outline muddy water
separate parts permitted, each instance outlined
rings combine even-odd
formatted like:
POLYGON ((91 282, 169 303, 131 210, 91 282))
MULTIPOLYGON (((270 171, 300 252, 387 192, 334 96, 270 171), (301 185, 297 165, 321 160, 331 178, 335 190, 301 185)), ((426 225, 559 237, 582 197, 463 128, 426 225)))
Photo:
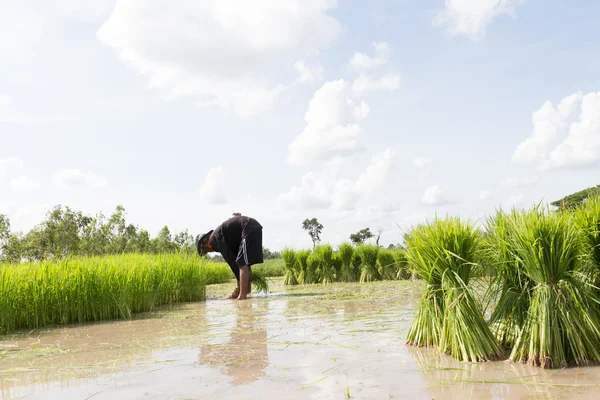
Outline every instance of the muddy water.
POLYGON ((600 368, 594 367, 547 371, 506 362, 473 364, 459 363, 434 351, 406 347, 404 341, 421 288, 419 283, 399 282, 302 287, 285 290, 278 281, 269 295, 256 295, 251 301, 241 302, 218 299, 231 290, 230 284, 210 287, 208 302, 188 304, 142 315, 137 320, 38 330, 0 339, 0 398, 63 399, 297 399, 405 399, 547 399, 600 398, 600 368))

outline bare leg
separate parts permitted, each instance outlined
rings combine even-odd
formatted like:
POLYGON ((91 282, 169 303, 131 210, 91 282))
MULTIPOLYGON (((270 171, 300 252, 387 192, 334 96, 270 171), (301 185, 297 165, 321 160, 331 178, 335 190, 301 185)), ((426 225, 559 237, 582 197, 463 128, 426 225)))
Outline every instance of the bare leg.
POLYGON ((244 300, 247 298, 248 290, 248 286, 250 283, 249 275, 250 273, 250 267, 248 266, 244 266, 240 268, 240 294, 238 298, 238 300, 244 300))

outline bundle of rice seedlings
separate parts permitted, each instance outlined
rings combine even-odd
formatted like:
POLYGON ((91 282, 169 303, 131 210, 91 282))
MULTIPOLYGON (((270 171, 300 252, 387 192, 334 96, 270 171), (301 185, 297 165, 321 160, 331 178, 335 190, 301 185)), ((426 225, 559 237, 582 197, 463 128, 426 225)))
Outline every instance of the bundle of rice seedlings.
POLYGON ((408 334, 407 343, 419 346, 438 346, 440 351, 462 361, 476 362, 495 358, 500 355, 500 349, 493 334, 484 320, 481 306, 476 300, 468 287, 472 268, 479 261, 480 243, 480 236, 472 225, 461 222, 459 218, 448 218, 443 220, 436 218, 434 222, 414 228, 406 237, 408 259, 420 277, 426 281, 428 285, 421 299, 417 313, 408 334))
POLYGON ((593 304, 596 300, 591 287, 584 282, 579 268, 583 242, 579 231, 568 214, 556 213, 548 213, 536 208, 518 223, 513 223, 514 234, 511 238, 514 255, 521 261, 524 272, 532 281, 531 298, 522 329, 515 341, 510 359, 519 362, 525 362, 532 366, 540 366, 544 368, 559 368, 574 364, 579 365, 600 362, 600 315, 597 307, 593 304))
POLYGON ((394 259, 397 266, 396 279, 403 280, 411 279, 412 273, 409 268, 408 262, 405 250, 401 249, 398 249, 393 252, 394 259))
POLYGON ((353 277, 352 281, 358 281, 360 277, 361 273, 362 265, 362 260, 359 253, 357 252, 355 247, 354 252, 354 253, 352 257, 352 265, 353 277))
POLYGON ((320 260, 317 254, 313 253, 308 256, 306 264, 306 269, 303 284, 309 284, 318 283, 319 279, 320 265, 321 265, 320 260))
POLYGON ((338 253, 340 257, 342 265, 339 277, 339 280, 345 282, 351 282, 356 280, 355 269, 353 262, 354 248, 350 243, 344 242, 339 247, 338 253))
POLYGON ((362 244, 356 247, 356 251, 360 258, 362 262, 361 267, 360 282, 369 282, 374 281, 379 279, 379 274, 377 264, 377 258, 379 250, 377 246, 369 244, 362 244))
POLYGON ((338 281, 341 274, 342 264, 343 266, 341 257, 339 253, 334 253, 333 255, 333 259, 332 261, 334 266, 335 274, 336 281, 338 281))
POLYGON ((395 279, 398 272, 398 268, 396 262, 393 251, 388 249, 379 249, 377 257, 378 272, 381 279, 386 280, 391 280, 395 279))
POLYGON ((511 239, 514 235, 513 228, 522 221, 523 215, 514 210, 508 215, 499 209, 494 216, 489 217, 486 221, 486 232, 484 236, 483 245, 484 256, 489 267, 491 278, 487 294, 488 301, 495 301, 496 305, 491 315, 489 323, 498 340, 503 347, 508 348, 512 347, 516 338, 521 330, 529 307, 532 282, 524 272, 521 260, 513 255, 511 239))
POLYGON ((311 254, 310 250, 301 250, 296 253, 297 260, 296 265, 297 271, 297 275, 296 273, 298 283, 302 284, 306 284, 306 277, 308 266, 308 258, 311 254))
POLYGON ((282 258, 285 270, 284 279, 284 285, 298 285, 297 274, 297 254, 293 249, 287 248, 282 251, 282 258))
POLYGON ((319 269, 319 280, 324 284, 329 284, 335 282, 335 266, 333 262, 334 254, 333 249, 330 245, 326 244, 315 247, 315 256, 318 261, 319 269))
POLYGON ((587 200, 574 210, 574 217, 576 225, 582 232, 582 237, 584 241, 584 248, 589 258, 589 272, 595 286, 599 288, 600 280, 600 197, 595 196, 587 200))
POLYGON ((253 291, 256 293, 262 293, 260 292, 268 293, 269 287, 268 278, 260 271, 253 270, 250 279, 250 281, 253 287, 253 291))

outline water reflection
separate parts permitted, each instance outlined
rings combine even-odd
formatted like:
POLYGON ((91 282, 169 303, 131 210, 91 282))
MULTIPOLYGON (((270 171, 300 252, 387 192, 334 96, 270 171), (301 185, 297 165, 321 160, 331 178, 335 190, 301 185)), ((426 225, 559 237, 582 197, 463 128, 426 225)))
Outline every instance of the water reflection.
POLYGON ((201 347, 199 357, 199 362, 204 365, 221 367, 224 374, 232 378, 231 384, 236 386, 250 383, 265 377, 265 369, 269 363, 267 344, 267 333, 262 318, 268 309, 268 304, 264 302, 234 302, 232 309, 236 322, 229 335, 229 340, 223 343, 206 344, 201 347))

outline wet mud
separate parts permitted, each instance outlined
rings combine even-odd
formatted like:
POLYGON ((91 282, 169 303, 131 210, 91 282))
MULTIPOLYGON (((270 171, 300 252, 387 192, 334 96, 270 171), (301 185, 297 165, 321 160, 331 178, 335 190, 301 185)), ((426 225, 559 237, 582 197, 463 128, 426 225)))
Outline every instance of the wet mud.
POLYGON ((223 300, 222 296, 231 292, 232 284, 209 286, 207 301, 165 308, 138 316, 135 320, 49 328, 20 333, 0 339, 0 398, 7 399, 388 399, 600 399, 600 367, 573 368, 547 371, 509 362, 460 363, 433 350, 412 348, 403 344, 422 288, 420 282, 377 282, 369 284, 346 284, 303 286, 285 289, 277 279, 270 294, 256 294, 248 301, 223 300))

